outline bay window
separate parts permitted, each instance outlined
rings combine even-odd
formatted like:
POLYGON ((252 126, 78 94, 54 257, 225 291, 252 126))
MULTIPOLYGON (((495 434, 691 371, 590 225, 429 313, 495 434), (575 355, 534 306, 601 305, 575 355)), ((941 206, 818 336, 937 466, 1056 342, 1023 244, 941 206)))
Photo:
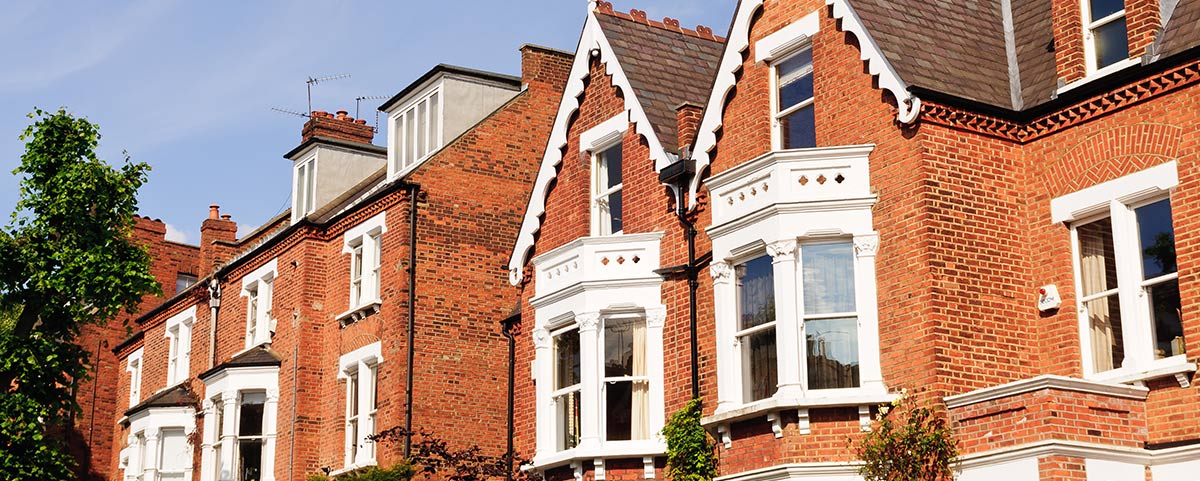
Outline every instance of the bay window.
POLYGON ((264 470, 263 462, 264 434, 264 413, 266 397, 264 392, 242 392, 238 413, 236 450, 237 448, 236 462, 237 476, 234 481, 256 481, 262 479, 262 474, 264 470))
POLYGON ((750 402, 768 398, 774 394, 778 381, 775 326, 775 306, 774 283, 770 256, 761 256, 735 266, 738 315, 738 331, 735 335, 737 343, 741 346, 743 379, 744 401, 750 402))
POLYGON ((580 404, 581 376, 579 334, 578 329, 572 328, 555 335, 553 347, 554 353, 554 390, 552 397, 556 407, 556 442, 557 450, 564 450, 573 448, 579 444, 581 433, 580 404))
POLYGON ((650 382, 646 374, 646 333, 644 318, 610 318, 605 320, 603 334, 604 356, 604 374, 603 385, 605 406, 602 411, 604 415, 605 439, 611 441, 647 439, 649 434, 647 419, 649 386, 650 382))
POLYGON ((274 479, 275 445, 277 435, 278 397, 278 365, 265 366, 229 367, 206 373, 202 379, 206 386, 204 430, 200 481, 269 481, 274 479))
POLYGON ((804 346, 807 389, 858 388, 860 381, 859 365, 858 318, 855 308, 854 252, 851 242, 801 244, 801 253, 801 326, 805 341, 804 346))

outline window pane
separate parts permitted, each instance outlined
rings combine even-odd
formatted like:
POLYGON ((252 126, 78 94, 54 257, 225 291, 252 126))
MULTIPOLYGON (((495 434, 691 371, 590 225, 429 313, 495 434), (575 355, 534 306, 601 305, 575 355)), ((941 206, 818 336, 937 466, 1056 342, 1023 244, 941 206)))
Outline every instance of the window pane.
POLYGON ((1076 228, 1079 245, 1079 259, 1081 274, 1081 283, 1084 297, 1089 296, 1102 292, 1117 288, 1117 281, 1115 255, 1111 219, 1105 218, 1076 228))
POLYGON ((349 417, 356 417, 359 413, 359 380, 357 372, 349 375, 348 380, 347 405, 349 417))
POLYGON ((159 469, 163 471, 174 472, 181 472, 191 465, 189 456, 190 450, 188 446, 184 429, 180 428, 172 428, 168 429, 162 429, 160 437, 160 448, 159 469))
POLYGON ((399 163, 398 168, 405 168, 410 162, 409 147, 411 140, 407 137, 408 125, 409 124, 405 115, 401 114, 396 120, 397 126, 397 140, 396 147, 399 151, 398 158, 399 163))
POLYGON ((179 273, 177 276, 176 289, 176 293, 182 292, 182 291, 195 284, 198 280, 196 276, 189 274, 179 273))
POLYGON ((1095 21, 1110 15, 1124 9, 1124 4, 1123 0, 1090 0, 1089 2, 1091 14, 1091 21, 1095 21))
POLYGON ((1152 279, 1162 275, 1177 272, 1176 258, 1170 201, 1166 199, 1135 209, 1138 225, 1140 243, 1142 250, 1142 257, 1143 279, 1152 279))
POLYGON ((212 399, 214 408, 215 426, 215 440, 219 442, 224 432, 224 404, 220 396, 219 396, 212 399))
POLYGON ((1084 302, 1084 306, 1088 315, 1095 372, 1102 372, 1121 367, 1124 360, 1123 329, 1122 330, 1119 296, 1114 292, 1113 294, 1084 302))
POLYGON ((737 292, 739 312, 739 329, 744 329, 775 321, 775 308, 773 270, 770 256, 761 256, 736 267, 737 281, 737 292))
POLYGON ((814 110, 812 105, 798 110, 780 119, 781 126, 782 144, 783 149, 816 147, 814 110))
POLYGON ((300 216, 306 214, 307 198, 307 179, 308 165, 307 163, 300 166, 297 173, 296 196, 296 208, 299 212, 300 216))
POLYGON ((1128 41, 1125 18, 1120 18, 1093 30, 1097 58, 1096 63, 1098 69, 1128 58, 1128 41))
POLYGON ((856 318, 841 318, 837 319, 810 320, 805 322, 808 376, 808 389, 854 388, 859 386, 858 337, 856 318))
POLYGON ((259 436, 263 434, 263 415, 265 396, 261 393, 250 393, 243 395, 242 405, 240 406, 239 427, 238 436, 259 436))
POLYGON ((623 232, 622 203, 622 191, 619 190, 608 195, 608 211, 611 233, 623 232))
POLYGON ((743 371, 748 378, 744 382, 747 391, 745 394, 747 402, 768 398, 774 394, 778 385, 776 336, 774 329, 767 329, 742 337, 743 371))
POLYGON ((439 100, 439 94, 435 92, 430 98, 429 103, 429 127, 428 129, 430 150, 435 150, 441 147, 439 140, 440 123, 439 100))
POLYGON ((555 398, 555 402, 557 414, 557 445, 559 450, 570 449, 578 445, 580 434, 580 391, 572 391, 555 398))
POLYGON ((779 110, 781 111, 813 97, 813 77, 812 54, 811 47, 785 60, 778 65, 779 110))
POLYGON ((604 385, 606 406, 605 413, 605 424, 606 440, 630 440, 632 422, 631 417, 633 397, 633 383, 628 381, 609 382, 604 385))
POLYGON ((579 330, 572 330, 558 335, 554 339, 555 361, 555 390, 572 386, 580 383, 579 330))
POLYGON ((315 161, 308 162, 306 191, 305 198, 306 201, 304 209, 305 214, 311 213, 314 209, 315 205, 315 161))
POLYGON ((855 311, 854 286, 854 258, 853 247, 849 242, 848 243, 822 244, 802 245, 801 250, 803 273, 802 285, 804 304, 804 313, 809 314, 821 314, 851 312, 855 311))
POLYGON ((622 146, 619 144, 609 148, 602 153, 601 160, 604 164, 603 170, 606 176, 604 185, 607 189, 622 184, 622 146))
POLYGON ((262 446, 262 441, 257 440, 244 440, 239 442, 238 449, 238 461, 240 474, 239 481, 257 481, 261 479, 262 464, 261 460, 262 446))
POLYGON ((1181 317, 1181 303, 1178 280, 1171 280, 1154 285, 1148 288, 1152 310, 1155 347, 1155 358, 1159 359, 1185 353, 1181 317))
POLYGON ((417 115, 419 127, 416 138, 417 148, 417 157, 419 158, 423 156, 427 153, 427 128, 428 124, 427 119, 427 106, 425 101, 418 104, 417 111, 417 115))
POLYGON ((624 319, 620 320, 606 320, 604 330, 605 357, 604 376, 609 377, 630 376, 634 375, 635 354, 634 349, 635 328, 640 329, 643 321, 631 319, 624 319))
POLYGON ((419 156, 416 149, 417 121, 415 117, 415 109, 410 109, 406 114, 406 129, 407 127, 405 149, 410 162, 415 162, 419 156))

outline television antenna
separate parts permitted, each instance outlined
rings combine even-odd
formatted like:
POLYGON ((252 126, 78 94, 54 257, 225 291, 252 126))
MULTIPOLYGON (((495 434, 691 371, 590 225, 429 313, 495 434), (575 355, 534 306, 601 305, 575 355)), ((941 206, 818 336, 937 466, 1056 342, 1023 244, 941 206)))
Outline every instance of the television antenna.
POLYGON ((312 86, 325 82, 340 79, 349 78, 351 74, 339 74, 316 78, 310 76, 306 81, 307 87, 308 107, 308 111, 312 112, 311 99, 311 92, 312 86))
MULTIPOLYGON (((390 97, 384 96, 376 95, 374 96, 360 96, 355 98, 356 103, 355 118, 360 118, 360 111, 361 101, 366 100, 376 100, 387 99, 390 97)), ((374 131, 377 132, 379 131, 378 127, 379 123, 379 111, 377 108, 375 111, 375 120, 374 131)))
POLYGON ((272 107, 271 110, 281 113, 307 118, 311 117, 311 114, 302 113, 280 108, 272 107))

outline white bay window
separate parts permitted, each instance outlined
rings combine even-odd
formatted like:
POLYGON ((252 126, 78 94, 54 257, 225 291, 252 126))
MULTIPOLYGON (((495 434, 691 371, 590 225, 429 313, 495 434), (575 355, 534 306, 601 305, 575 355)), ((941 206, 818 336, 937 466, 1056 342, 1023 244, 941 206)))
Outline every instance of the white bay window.
POLYGON ((278 365, 262 366, 230 367, 206 374, 202 380, 205 384, 205 399, 204 434, 202 444, 201 481, 274 481, 275 449, 277 433, 278 399, 278 365))
POLYGON ((713 195, 713 225, 707 230, 713 241, 714 260, 710 269, 713 279, 718 371, 718 403, 715 413, 703 420, 704 425, 715 426, 728 443, 730 423, 768 416, 777 435, 781 435, 780 410, 799 411, 800 433, 808 433, 808 408, 838 406, 859 407, 860 426, 870 425, 869 406, 892 400, 883 382, 880 363, 875 268, 879 237, 873 228, 871 209, 877 198, 870 190, 868 157, 873 145, 773 151, 713 177, 707 182, 713 195))

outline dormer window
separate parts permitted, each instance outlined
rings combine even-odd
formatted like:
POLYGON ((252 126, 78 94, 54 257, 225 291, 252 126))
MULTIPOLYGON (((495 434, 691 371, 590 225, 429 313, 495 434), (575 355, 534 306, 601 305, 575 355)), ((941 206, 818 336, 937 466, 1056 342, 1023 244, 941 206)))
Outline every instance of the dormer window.
POLYGON ((1082 9, 1084 24, 1085 50, 1089 73, 1125 60, 1129 57, 1125 7, 1123 0, 1083 0, 1082 9))
POLYGON ((293 197, 294 201, 293 208, 293 219, 299 219, 304 217, 311 213, 315 210, 315 189, 316 167, 316 154, 296 163, 294 179, 295 179, 293 197))
POLYGON ((775 63, 774 68, 776 75, 776 89, 775 94, 776 110, 774 122, 779 149, 807 148, 816 146, 815 137, 814 98, 812 53, 811 45, 775 63))
POLYGON ((393 145, 396 152, 393 158, 394 170, 398 172, 406 170, 423 160, 442 146, 441 110, 441 89, 434 89, 423 97, 413 101, 406 107, 391 116, 389 122, 393 130, 393 145))

